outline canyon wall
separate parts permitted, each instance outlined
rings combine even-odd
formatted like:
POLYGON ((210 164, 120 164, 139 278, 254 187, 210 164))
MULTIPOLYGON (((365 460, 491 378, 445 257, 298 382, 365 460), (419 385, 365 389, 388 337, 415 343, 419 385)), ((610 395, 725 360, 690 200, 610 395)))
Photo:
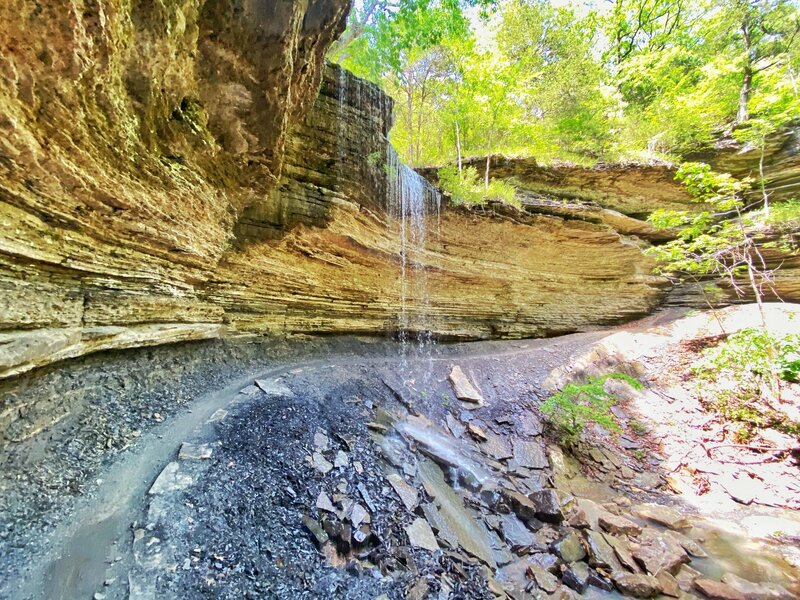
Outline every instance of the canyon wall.
MULTIPOLYGON (((334 67, 323 68, 324 48, 342 28, 348 2, 188 1, 179 6, 150 2, 51 3, 46 7, 19 0, 1 9, 0 150, 0 379, 15 376, 39 366, 101 350, 253 334, 332 333, 384 333, 403 329, 428 330, 451 339, 553 335, 631 319, 653 310, 664 294, 664 281, 651 275, 637 244, 608 225, 497 209, 484 214, 429 206, 427 241, 408 256, 402 253, 402 212, 390 189, 415 176, 397 162, 387 142, 392 103, 378 89, 334 67), (406 280, 400 277, 403 259, 409 260, 406 280)), ((5 418, 14 418, 14 406, 2 406, 5 418)))

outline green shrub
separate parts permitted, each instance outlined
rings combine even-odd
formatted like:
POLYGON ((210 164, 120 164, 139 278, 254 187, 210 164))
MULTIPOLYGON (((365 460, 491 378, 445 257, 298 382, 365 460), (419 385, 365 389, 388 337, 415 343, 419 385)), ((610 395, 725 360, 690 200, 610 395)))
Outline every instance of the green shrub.
POLYGON ((516 195, 516 188, 508 182, 499 180, 490 180, 488 189, 481 180, 476 168, 471 166, 464 167, 460 173, 455 166, 439 168, 438 174, 440 187, 449 195, 453 203, 457 205, 480 206, 491 200, 499 200, 520 207, 521 204, 516 195))
POLYGON ((780 401, 786 382, 800 382, 800 336, 796 334, 778 336, 762 328, 745 328, 733 334, 716 346, 703 351, 700 358, 690 370, 703 384, 703 391, 709 405, 727 418, 760 427, 774 427, 787 432, 797 427, 786 416, 777 410, 775 400, 780 401))
POLYGON ((718 384, 724 379, 734 382, 737 388, 746 396, 757 394, 775 378, 796 382, 800 374, 800 336, 795 334, 779 337, 762 328, 745 328, 734 333, 718 345, 703 351, 701 358, 692 368, 692 373, 702 380, 718 384))
POLYGON ((619 432, 620 428, 610 408, 617 402, 616 398, 604 389, 604 384, 610 379, 622 380, 636 389, 642 389, 642 384, 631 376, 621 373, 611 373, 598 377, 591 377, 584 384, 569 383, 561 390, 543 402, 540 408, 556 431, 563 444, 572 445, 577 443, 587 424, 593 423, 613 432, 619 432))
POLYGON ((787 226, 796 227, 800 226, 800 200, 794 199, 785 202, 775 203, 771 205, 769 213, 765 220, 769 224, 779 226, 787 226))

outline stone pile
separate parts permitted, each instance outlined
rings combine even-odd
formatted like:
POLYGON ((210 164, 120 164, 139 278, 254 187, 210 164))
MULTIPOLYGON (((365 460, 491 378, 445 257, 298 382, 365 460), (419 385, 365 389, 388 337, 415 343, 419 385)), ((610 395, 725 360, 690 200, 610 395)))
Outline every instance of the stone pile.
MULTIPOLYGON (((450 374, 450 381, 463 403, 460 410, 445 416, 446 429, 419 415, 395 416, 381 410, 371 429, 386 462, 383 475, 388 483, 384 488, 400 508, 401 545, 429 553, 431 560, 443 553, 480 568, 492 594, 498 598, 572 598, 589 593, 590 588, 634 598, 708 598, 720 600, 792 599, 792 594, 778 584, 755 584, 729 572, 719 581, 702 574, 709 557, 699 541, 703 534, 693 531, 692 518, 673 507, 649 502, 634 503, 625 495, 603 504, 556 488, 552 464, 564 461, 560 450, 546 444, 538 417, 529 409, 484 419, 477 417, 474 404, 483 399, 458 366, 450 374), (697 570, 691 564, 694 559, 702 561, 697 570)), ((359 503, 368 500, 336 493, 332 500, 323 492, 317 500, 318 519, 307 524, 326 557, 330 546, 357 558, 370 535, 369 510, 386 510, 380 503, 365 510, 359 503)), ((584 457, 592 470, 607 472, 625 465, 623 461, 598 450, 584 457)), ((334 454, 327 444, 328 437, 320 432, 315 438, 316 451, 309 463, 323 474, 334 467, 321 453, 334 454)), ((409 589, 407 597, 420 597, 419 590, 446 589, 445 584, 420 575, 409 589)), ((340 556, 332 562, 347 563, 340 556)))

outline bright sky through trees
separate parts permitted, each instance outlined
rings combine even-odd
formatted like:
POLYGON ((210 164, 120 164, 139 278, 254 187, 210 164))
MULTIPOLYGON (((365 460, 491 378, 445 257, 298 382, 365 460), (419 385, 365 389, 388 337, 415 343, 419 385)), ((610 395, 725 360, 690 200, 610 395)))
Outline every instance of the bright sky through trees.
POLYGON ((358 0, 350 19, 350 25, 330 56, 359 75, 375 81, 396 99, 396 122, 391 138, 404 160, 415 165, 454 163, 459 156, 501 153, 534 156, 541 160, 568 160, 581 163, 614 160, 678 159, 705 147, 726 133, 776 127, 800 116, 797 81, 800 76, 800 20, 797 0, 614 0, 592 3, 556 0, 358 0))

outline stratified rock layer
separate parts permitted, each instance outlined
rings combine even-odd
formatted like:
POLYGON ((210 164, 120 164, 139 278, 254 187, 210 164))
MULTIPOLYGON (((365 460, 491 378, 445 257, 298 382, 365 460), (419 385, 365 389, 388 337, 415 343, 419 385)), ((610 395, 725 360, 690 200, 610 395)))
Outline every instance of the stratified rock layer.
POLYGON ((0 220, 0 377, 9 377, 42 365, 100 350, 249 334, 380 332, 413 329, 462 338, 538 336, 579 330, 640 316, 651 310, 663 295, 662 280, 649 276, 650 265, 636 246, 607 225, 498 209, 484 215, 427 205, 425 244, 402 224, 391 186, 423 184, 397 161, 387 141, 392 102, 376 88, 330 66, 320 86, 324 48, 342 26, 348 2, 252 2, 191 1, 175 7, 103 2, 79 9, 69 2, 37 10, 29 0, 18 0, 0 10, 0 107, 0 220))

